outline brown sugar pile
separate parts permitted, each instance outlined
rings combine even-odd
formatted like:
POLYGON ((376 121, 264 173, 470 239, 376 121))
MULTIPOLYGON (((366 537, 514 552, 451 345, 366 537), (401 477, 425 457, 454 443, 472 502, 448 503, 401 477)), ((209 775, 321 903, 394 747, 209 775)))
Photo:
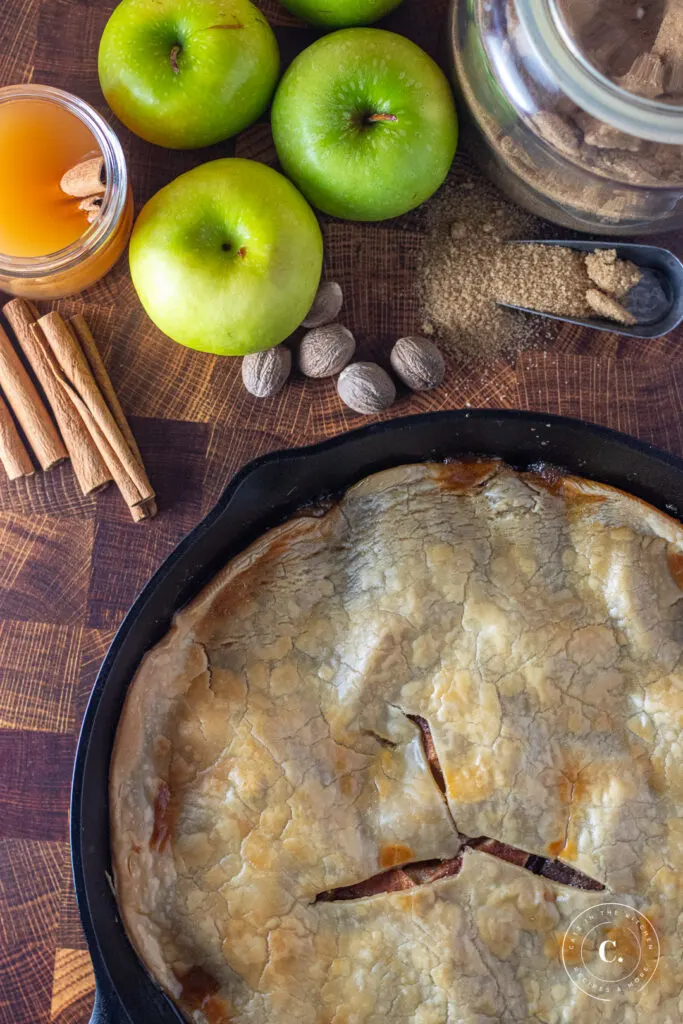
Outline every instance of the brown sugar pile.
POLYGON ((619 302, 640 282, 643 272, 631 262, 618 259, 616 250, 596 250, 590 254, 554 245, 506 245, 498 261, 498 278, 496 284, 496 296, 498 301, 557 315, 581 319, 604 318, 625 325, 634 325, 638 319, 619 302))
POLYGON ((454 174, 427 208, 427 224, 419 266, 424 333, 437 333, 440 339, 466 358, 510 358, 519 350, 547 346, 558 335, 558 323, 506 308, 500 302, 574 319, 607 319, 625 325, 654 322, 666 312, 668 301, 656 278, 629 261, 619 259, 614 248, 583 253, 566 247, 532 244, 516 245, 517 241, 551 236, 554 227, 513 205, 461 157, 456 162, 454 174))
POLYGON ((537 245, 508 245, 500 254, 498 261, 498 275, 495 286, 496 301, 525 307, 544 312, 579 318, 590 317, 590 310, 586 298, 590 283, 582 253, 566 248, 537 245))
POLYGON ((505 240, 535 238, 552 230, 546 223, 524 211, 507 200, 462 157, 458 157, 451 177, 427 208, 427 226, 420 261, 420 290, 426 333, 435 333, 454 350, 469 358, 510 357, 521 349, 544 346, 552 342, 558 329, 555 323, 506 309, 496 304, 505 240))

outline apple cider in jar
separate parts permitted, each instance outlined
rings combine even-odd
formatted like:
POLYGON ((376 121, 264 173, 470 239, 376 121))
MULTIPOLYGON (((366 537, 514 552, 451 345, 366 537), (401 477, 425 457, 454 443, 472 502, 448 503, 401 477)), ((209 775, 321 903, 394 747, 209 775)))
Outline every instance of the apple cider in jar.
POLYGON ((27 298, 54 298, 82 291, 104 276, 121 256, 132 228, 133 208, 124 155, 115 135, 94 109, 76 97, 56 89, 30 85, 0 89, 0 289, 27 298))

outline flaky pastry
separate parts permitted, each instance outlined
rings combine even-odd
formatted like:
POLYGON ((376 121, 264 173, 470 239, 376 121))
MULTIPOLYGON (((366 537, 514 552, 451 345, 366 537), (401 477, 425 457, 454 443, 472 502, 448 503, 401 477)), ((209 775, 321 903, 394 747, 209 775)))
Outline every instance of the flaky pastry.
POLYGON ((679 1024, 683 1017, 682 902, 683 527, 630 495, 578 478, 516 472, 496 462, 409 465, 368 477, 322 516, 302 515, 273 530, 232 561, 175 620, 167 636, 146 655, 130 687, 118 730, 111 769, 112 851, 118 902, 128 934, 151 975, 197 1024, 398 1024, 594 1024, 679 1024), (591 907, 601 912, 590 935, 582 925, 591 907), (591 963, 600 977, 602 995, 592 989, 591 963))

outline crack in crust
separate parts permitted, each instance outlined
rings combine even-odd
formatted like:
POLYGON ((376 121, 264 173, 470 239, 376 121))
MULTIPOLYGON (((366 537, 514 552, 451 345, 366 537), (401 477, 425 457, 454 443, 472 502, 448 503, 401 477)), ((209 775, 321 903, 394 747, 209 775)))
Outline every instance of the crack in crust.
POLYGON ((427 720, 421 716, 408 714, 407 717, 417 725, 420 730, 423 749, 432 775, 437 786, 441 793, 446 796, 446 784, 444 774, 438 756, 429 724, 427 720))
MULTIPOLYGON (((448 807, 446 782, 428 721, 422 715, 405 714, 419 728, 423 750, 433 779, 442 795, 455 829, 464 846, 479 850, 559 883, 590 891, 605 891, 603 884, 557 859, 553 860, 535 855, 487 837, 469 838, 460 833, 448 807)), ((454 858, 429 860, 411 863, 379 873, 360 882, 319 893, 314 902, 327 902, 363 899, 376 895, 410 889, 456 875, 461 870, 463 857, 461 853, 454 858)), ((397 745, 375 733, 368 731, 382 744, 393 748, 397 745)))
POLYGON ((320 893, 315 897, 315 902, 330 902, 363 899, 376 895, 412 889, 424 885, 458 874, 462 865, 462 853, 455 857, 444 860, 435 859, 409 864, 380 873, 359 883, 320 893))

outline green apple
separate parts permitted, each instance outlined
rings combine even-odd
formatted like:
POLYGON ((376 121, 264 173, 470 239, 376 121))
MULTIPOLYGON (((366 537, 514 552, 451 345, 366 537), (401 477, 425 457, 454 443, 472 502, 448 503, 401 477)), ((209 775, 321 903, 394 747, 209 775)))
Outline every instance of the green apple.
POLYGON ((188 149, 211 145, 238 133, 261 116, 269 104, 279 73, 279 50, 272 31, 263 14, 248 0, 121 0, 108 21, 100 43, 98 63, 100 82, 105 98, 116 115, 133 132, 152 143, 170 148, 188 149))
POLYGON ((401 0, 281 0, 284 6, 293 13, 312 24, 336 28, 371 24, 379 19, 398 6, 401 0))
POLYGON ((133 283, 145 309, 155 324, 175 341, 195 349, 222 355, 241 355, 267 349, 281 342, 299 326, 313 303, 321 277, 323 244, 317 218, 305 200, 288 179, 265 165, 244 159, 225 158, 205 163, 181 175, 151 198, 139 215, 130 241, 130 266, 133 283))
POLYGON ((435 192, 447 176, 457 145, 457 119, 452 92, 445 75, 428 55, 405 37, 379 29, 353 28, 335 32, 317 41, 296 58, 280 82, 272 107, 272 124, 275 143, 282 167, 314 206, 335 217, 366 221, 381 220, 397 216, 421 204, 435 192))

